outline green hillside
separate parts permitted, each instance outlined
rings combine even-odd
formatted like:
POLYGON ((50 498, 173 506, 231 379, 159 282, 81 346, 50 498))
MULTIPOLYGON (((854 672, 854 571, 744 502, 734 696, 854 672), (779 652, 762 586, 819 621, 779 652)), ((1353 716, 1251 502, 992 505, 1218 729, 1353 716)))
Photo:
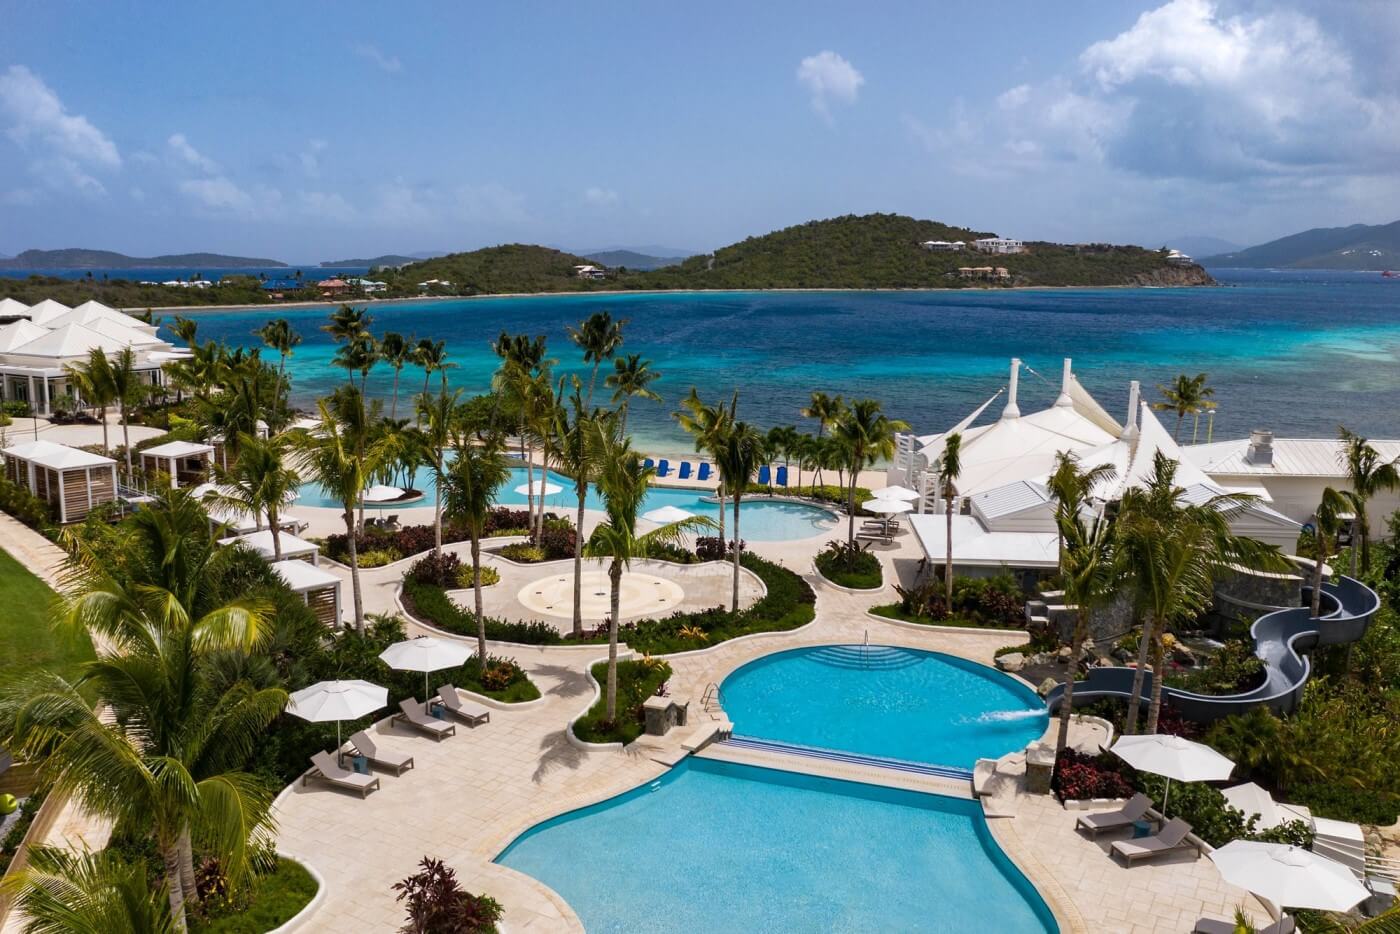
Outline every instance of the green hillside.
POLYGON ((510 244, 461 253, 457 253, 413 263, 398 269, 376 269, 373 274, 387 283, 391 294, 419 294, 418 283, 432 279, 447 280, 452 286, 441 290, 455 294, 486 294, 515 292, 582 291, 603 287, 622 288, 615 279, 596 282, 581 280, 576 276, 575 266, 590 264, 585 258, 546 247, 523 244, 510 244))
MULTIPOLYGON (((158 307, 259 304, 272 301, 256 279, 244 276, 227 276, 211 287, 203 289, 156 285, 142 285, 131 281, 116 279, 110 281, 62 279, 54 277, 32 276, 25 279, 0 278, 0 298, 9 297, 26 304, 35 304, 45 299, 53 299, 72 308, 88 300, 95 300, 113 307, 134 309, 158 307)), ((314 299, 317 293, 313 290, 285 294, 303 299, 314 299)))
POLYGON ((1400 267, 1400 221, 1385 225, 1371 226, 1359 224, 1335 228, 1315 228, 1246 249, 1208 257, 1201 261, 1216 266, 1258 268, 1299 268, 1377 270, 1400 267))
POLYGON ((336 268, 349 267, 356 268, 360 267, 369 268, 384 266, 398 266, 415 262, 415 257, 396 254, 388 254, 370 258, 357 258, 332 261, 324 261, 319 264, 319 268, 336 268))
POLYGON ((196 253, 165 255, 149 257, 134 257, 111 251, 74 248, 55 250, 26 250, 14 258, 0 260, 0 268, 31 269, 69 269, 168 268, 201 267, 210 269, 260 267, 283 267, 288 264, 276 260, 235 256, 213 253, 196 253))

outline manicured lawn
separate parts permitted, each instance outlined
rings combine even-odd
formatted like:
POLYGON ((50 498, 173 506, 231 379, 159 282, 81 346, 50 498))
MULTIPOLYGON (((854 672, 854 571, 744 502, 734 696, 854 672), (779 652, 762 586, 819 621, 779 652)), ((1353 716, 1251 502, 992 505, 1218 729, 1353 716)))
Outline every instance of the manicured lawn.
POLYGON ((76 676, 78 664, 95 656, 87 636, 71 638, 55 632, 50 623, 52 608, 57 598, 52 590, 5 551, 0 550, 0 682, 15 678, 35 670, 46 669, 70 678, 76 676))
POLYGON ((231 908, 228 913, 207 919, 191 918, 189 926, 191 934, 263 934, 278 927, 296 915, 315 895, 318 887, 316 882, 300 864, 291 860, 279 859, 277 870, 259 880, 247 904, 231 908))
POLYGON ((879 559, 873 554, 862 551, 851 560, 836 556, 830 552, 824 552, 818 555, 815 560, 816 566, 823 577, 840 586, 852 589, 878 590, 882 585, 882 569, 879 559))

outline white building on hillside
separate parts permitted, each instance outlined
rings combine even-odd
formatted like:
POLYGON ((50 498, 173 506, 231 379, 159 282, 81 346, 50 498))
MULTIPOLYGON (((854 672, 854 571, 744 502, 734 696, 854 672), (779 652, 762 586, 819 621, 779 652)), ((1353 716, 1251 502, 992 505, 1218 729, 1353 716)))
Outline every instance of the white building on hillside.
POLYGON ((599 266, 586 264, 574 266, 575 273, 578 278, 583 279, 599 280, 605 278, 606 272, 604 268, 599 266))
POLYGON ((971 245, 974 249, 984 253, 997 254, 1015 254, 1024 252, 1024 245, 1022 241, 1014 239, 995 237, 997 238, 984 238, 973 241, 971 245))
POLYGON ((924 241, 920 244, 923 249, 935 252, 956 252, 964 250, 966 246, 965 241, 955 241, 951 242, 947 241, 931 240, 924 241))

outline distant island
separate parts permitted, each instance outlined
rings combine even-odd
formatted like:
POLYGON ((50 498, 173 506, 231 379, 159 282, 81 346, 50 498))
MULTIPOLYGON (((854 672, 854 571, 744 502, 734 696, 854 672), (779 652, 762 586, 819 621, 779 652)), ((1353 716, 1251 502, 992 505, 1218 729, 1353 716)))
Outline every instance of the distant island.
POLYGON ((1362 270, 1382 270, 1400 267, 1400 220, 1386 225, 1371 226, 1359 224, 1334 228, 1315 228, 1245 249, 1217 254, 1199 259, 1203 264, 1227 267, 1362 270))
POLYGON ((587 261, 612 267, 647 271, 676 264, 684 260, 686 256, 663 256, 641 253, 633 250, 617 249, 589 252, 581 254, 587 261))
POLYGON ((165 255, 150 257, 134 257, 111 251, 72 248, 55 250, 27 250, 12 258, 0 259, 0 269, 59 269, 176 268, 193 267, 215 269, 250 267, 285 267, 289 265, 273 259, 233 256, 215 253, 196 253, 165 255))
MULTIPOLYGON (((359 301, 375 298, 526 293, 655 290, 894 289, 1040 287, 1187 286, 1215 284, 1205 270, 1164 250, 1104 243, 1072 244, 1008 240, 1002 245, 1011 252, 982 252, 972 244, 995 234, 892 214, 873 214, 814 221, 759 236, 652 270, 604 261, 538 245, 511 244, 439 256, 402 265, 403 255, 387 255, 391 263, 355 262, 373 267, 371 277, 386 284, 371 296, 354 280, 321 287, 313 274, 280 279, 233 275, 205 288, 148 285, 124 280, 82 281, 40 277, 0 280, 0 294, 31 304, 48 297, 70 305, 92 298, 120 307, 256 304, 291 301, 359 301)), ((205 253, 161 260, 189 260, 185 265, 215 268, 205 253)), ((251 266, 284 265, 265 260, 238 260, 251 266)))
POLYGON ((400 266, 417 261, 423 257, 394 254, 388 254, 370 258, 348 259, 332 261, 324 261, 319 264, 320 268, 369 268, 383 266, 400 266))

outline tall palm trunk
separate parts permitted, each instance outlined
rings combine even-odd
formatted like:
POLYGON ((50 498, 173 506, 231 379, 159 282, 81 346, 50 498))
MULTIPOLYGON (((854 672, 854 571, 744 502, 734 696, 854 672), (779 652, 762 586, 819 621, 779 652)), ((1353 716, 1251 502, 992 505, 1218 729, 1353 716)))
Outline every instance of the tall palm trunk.
POLYGON ((1311 601, 1311 614, 1314 619, 1320 616, 1323 575, 1323 567, 1327 559, 1327 549, 1322 535, 1319 529, 1316 539, 1317 544, 1313 574, 1311 601))
POLYGON ((848 545, 854 544, 855 539, 854 522, 856 510, 855 503, 855 485, 854 479, 848 489, 848 545))
POLYGON ((439 458, 435 464, 436 471, 435 480, 435 498, 434 531, 435 538, 434 551, 435 556, 441 554, 443 536, 442 531, 443 503, 441 478, 444 470, 439 450, 439 458))
POLYGON ((739 600, 742 542, 740 536, 740 506, 742 494, 736 490, 733 500, 734 547, 733 552, 733 575, 731 612, 737 614, 739 610, 739 600))
POLYGON ((177 931, 186 931, 185 906, 186 899, 183 887, 180 882, 180 855, 178 843, 167 842, 160 845, 168 898, 172 917, 177 931))
POLYGON ((396 419, 397 400, 399 392, 399 385, 401 372, 401 368, 396 366, 394 370, 395 373, 394 378, 392 394, 391 411, 391 420, 396 419))
POLYGON ((276 505, 269 505, 267 511, 270 532, 272 540, 274 552, 274 559, 279 562, 282 558, 280 544, 280 531, 279 511, 276 505))
POLYGON ((1066 676, 1065 687, 1059 710, 1059 726, 1056 744, 1057 754, 1066 747, 1072 711, 1074 690, 1078 666, 1089 624, 1089 613, 1087 608, 1079 607, 1076 611, 1076 618, 1071 640, 1071 649, 1072 653, 1066 676))
POLYGON ((180 874, 179 883, 186 901, 198 903, 199 897, 194 868, 192 843, 189 829, 187 826, 180 834, 178 840, 178 846, 180 857, 180 874))
POLYGON ((127 405, 124 400, 120 405, 120 418, 122 426, 126 465, 128 476, 132 473, 133 468, 132 463, 132 451, 129 439, 129 430, 127 414, 127 405))
MULTIPOLYGON (((534 479, 534 468, 531 449, 527 446, 524 426, 520 430, 520 446, 521 458, 525 463, 527 474, 527 528, 532 536, 536 535, 535 514, 534 479)), ((541 501, 543 498, 543 486, 541 486, 541 501)))
POLYGON ((620 408, 621 412, 620 423, 620 438, 628 438, 626 429, 629 409, 629 400, 624 399, 620 408))
POLYGON ((727 545, 725 511, 726 507, 726 499, 724 487, 722 480, 718 483, 716 491, 718 498, 719 511, 718 528, 718 533, 720 545, 720 554, 723 558, 727 545))
POLYGON ((1164 682, 1165 645, 1161 626, 1152 641, 1153 676, 1150 707, 1146 729, 1147 734, 1155 734, 1157 731, 1161 707, 1164 682))
POLYGON ((1126 715, 1125 734, 1132 735, 1136 733, 1137 724, 1140 714, 1148 657, 1149 646, 1151 642, 1154 625, 1153 616, 1149 613, 1144 617, 1138 650, 1137 665, 1134 674, 1128 708, 1126 715))
POLYGON ((471 530, 471 553, 473 565, 473 581, 475 612, 477 620, 478 655, 484 675, 487 656, 482 587, 481 581, 480 546, 480 533, 474 526, 471 530))
POLYGON ((104 405, 99 407, 99 416, 102 422, 103 436, 103 453, 110 456, 109 433, 109 427, 106 418, 108 408, 104 405))
POLYGON ((610 599, 609 646, 606 691, 606 703, 607 719, 610 723, 616 720, 617 694, 617 659, 620 605, 620 591, 623 568, 620 560, 614 559, 610 565, 609 572, 611 587, 610 599))
POLYGON ((599 367, 601 360, 594 362, 590 379, 589 389, 585 404, 585 408, 591 411, 592 407, 591 402, 595 387, 599 367))
POLYGON ((354 615, 354 624, 357 630, 361 632, 365 631, 361 586, 359 574, 357 543, 357 537, 352 504, 347 503, 344 518, 346 524, 351 573, 354 615))
POLYGON ((953 519, 954 511, 953 498, 949 489, 945 487, 944 492, 946 523, 945 556, 945 610, 951 614, 953 598, 953 519))
POLYGON ((587 481, 576 484, 576 492, 578 499, 574 564, 573 599, 573 636, 582 637, 583 632, 581 607, 582 585, 581 581, 583 540, 582 531, 584 521, 587 481))

